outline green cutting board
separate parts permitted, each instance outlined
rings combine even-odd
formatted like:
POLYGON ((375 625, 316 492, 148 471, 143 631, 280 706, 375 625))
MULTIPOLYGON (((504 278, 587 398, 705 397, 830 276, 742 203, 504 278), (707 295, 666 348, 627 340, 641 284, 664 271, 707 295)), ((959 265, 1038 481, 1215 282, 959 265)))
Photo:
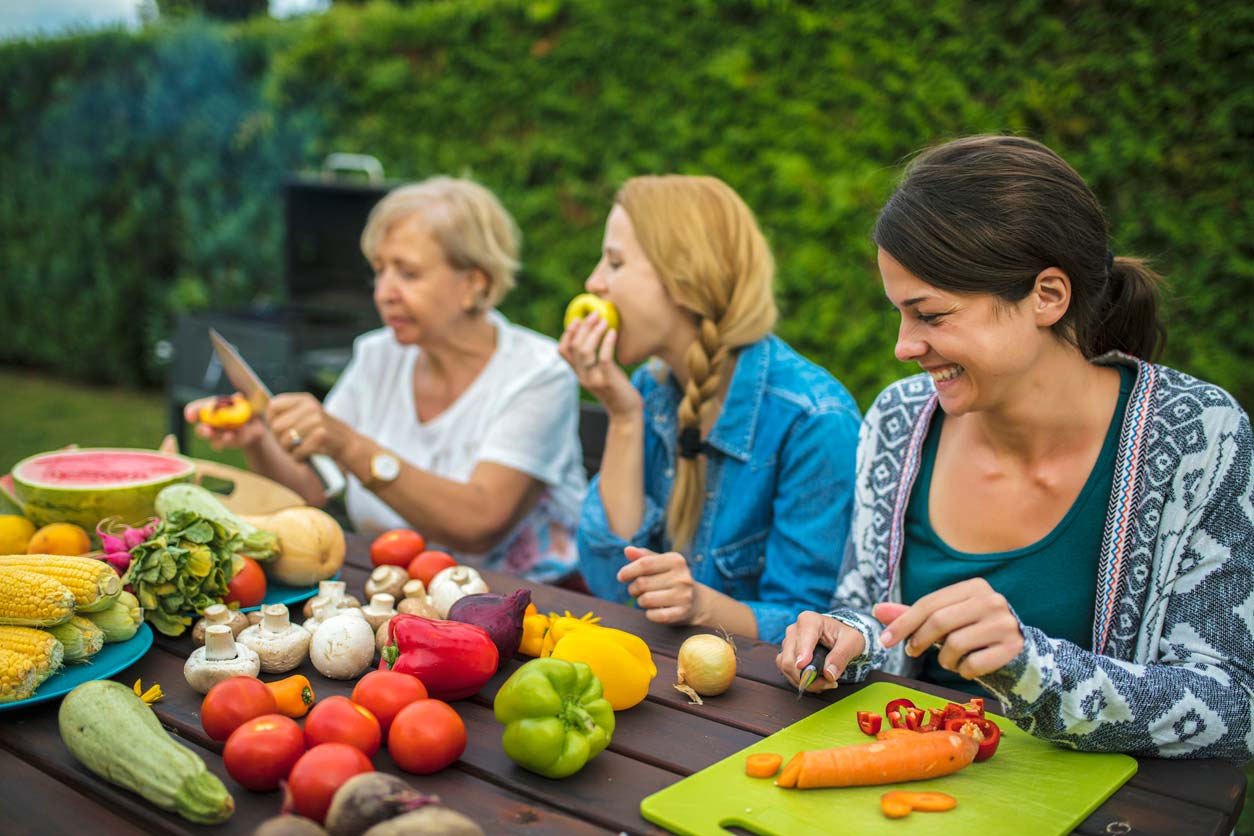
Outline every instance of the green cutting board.
POLYGON ((907 696, 921 707, 942 707, 944 699, 888 683, 874 683, 753 745, 642 800, 641 811, 645 819, 683 836, 726 836, 730 825, 764 836, 791 836, 802 832, 872 834, 970 834, 1014 832, 1018 836, 1053 836, 1070 832, 1137 771, 1135 759, 1125 755, 1074 752, 1031 737, 1007 719, 990 714, 1002 731, 1000 746, 992 760, 973 765, 957 773, 927 781, 871 787, 799 790, 778 788, 772 779, 753 779, 744 774, 745 757, 754 752, 782 754, 785 764, 797 751, 868 742, 856 725, 857 710, 881 713, 889 700, 907 696), (914 813, 903 819, 889 820, 880 812, 879 797, 889 789, 934 790, 950 794, 959 802, 955 809, 942 813, 914 813))

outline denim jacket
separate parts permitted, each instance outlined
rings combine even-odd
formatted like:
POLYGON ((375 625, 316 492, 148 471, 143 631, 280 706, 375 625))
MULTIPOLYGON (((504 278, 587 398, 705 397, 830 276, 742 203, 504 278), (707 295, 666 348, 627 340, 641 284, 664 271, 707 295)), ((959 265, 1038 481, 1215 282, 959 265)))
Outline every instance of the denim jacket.
MULTIPOLYGON (((850 520, 860 416, 855 402, 843 386, 826 371, 807 360, 774 335, 742 348, 719 416, 707 440, 707 493, 699 525, 686 555, 693 579, 748 605, 755 615, 760 640, 778 643, 801 610, 825 610, 835 588, 850 520)), ((631 380, 642 394, 646 428, 644 446, 644 516, 639 530, 628 540, 620 539, 609 527, 599 489, 600 475, 594 478, 584 500, 578 532, 579 565, 591 590, 600 597, 627 602, 626 586, 615 579, 625 562, 623 547, 635 544, 656 551, 672 550, 665 529, 666 506, 672 489, 677 448, 677 410, 682 393, 672 375, 660 383, 650 368, 641 367, 631 380)))

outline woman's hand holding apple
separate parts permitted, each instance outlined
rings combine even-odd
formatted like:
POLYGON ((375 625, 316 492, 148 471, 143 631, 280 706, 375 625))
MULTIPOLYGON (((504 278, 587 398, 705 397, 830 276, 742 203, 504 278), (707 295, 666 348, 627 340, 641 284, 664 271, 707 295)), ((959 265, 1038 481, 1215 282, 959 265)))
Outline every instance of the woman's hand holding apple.
MULTIPOLYGON (((603 404, 611 418, 641 415, 643 404, 640 395, 614 357, 618 333, 598 309, 585 316, 568 317, 575 306, 573 301, 568 313, 567 326, 559 342, 559 352, 575 372, 581 385, 603 404)), ((607 314, 617 321, 617 314, 610 303, 590 294, 583 294, 575 300, 588 296, 602 303, 607 314)))

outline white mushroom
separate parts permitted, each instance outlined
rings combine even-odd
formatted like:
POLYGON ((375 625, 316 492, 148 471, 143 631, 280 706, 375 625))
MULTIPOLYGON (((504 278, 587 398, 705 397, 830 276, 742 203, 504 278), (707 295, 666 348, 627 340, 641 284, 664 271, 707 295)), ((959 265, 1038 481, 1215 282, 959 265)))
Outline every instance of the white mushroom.
POLYGON ((246 676, 256 678, 260 672, 261 664, 258 655, 248 647, 235 641, 232 636, 230 627, 223 625, 211 625, 206 630, 206 643, 204 647, 194 650, 187 660, 184 669, 185 678, 190 686, 199 693, 205 694, 218 682, 234 676, 246 676))
POLYGON ((204 646, 205 641, 205 631, 208 626, 216 624, 226 624, 231 628, 233 636, 237 638, 244 629, 249 626, 249 621, 247 616, 238 610, 233 610, 222 604, 213 604, 206 608, 202 618, 197 621, 192 630, 192 640, 196 647, 204 646))
POLYGON ((429 586, 430 601, 441 619, 447 618, 448 611, 455 602, 466 595, 490 592, 489 588, 477 570, 472 567, 459 564, 442 570, 433 577, 429 586))
POLYGON ((368 668, 373 660, 375 651, 374 632, 364 618, 344 613, 331 617, 317 626, 310 645, 310 659, 316 670, 328 678, 344 680, 356 678, 368 668))
POLYGON ((287 607, 281 603, 263 607, 263 619, 260 624, 248 627, 240 635, 238 641, 256 652, 261 661, 261 671, 269 673, 283 673, 298 667, 307 657, 311 634, 302 627, 291 623, 287 607))
POLYGON ((313 607, 318 598, 328 598, 336 602, 337 607, 344 609, 361 606, 357 598, 347 593, 347 585, 345 581, 335 580, 324 580, 319 582, 317 595, 306 602, 303 609, 304 618, 308 619, 313 616, 313 607))
POLYGON ((403 567, 392 565, 380 565, 374 569, 365 584, 365 593, 368 599, 379 593, 392 595, 394 600, 402 597, 404 586, 409 579, 408 573, 403 567))
POLYGON ((439 615, 432 603, 423 582, 418 579, 412 579, 405 584, 403 588, 404 598, 395 605, 398 613, 412 614, 432 619, 440 619, 439 615))
POLYGON ((377 631, 381 625, 386 624, 397 612, 394 606, 394 596, 384 593, 378 593, 373 596, 369 604, 360 611, 373 630, 377 631))
POLYGON ((313 599, 313 615, 302 624, 302 628, 312 634, 317 628, 320 623, 334 616, 340 612, 334 601, 328 598, 318 596, 313 599))

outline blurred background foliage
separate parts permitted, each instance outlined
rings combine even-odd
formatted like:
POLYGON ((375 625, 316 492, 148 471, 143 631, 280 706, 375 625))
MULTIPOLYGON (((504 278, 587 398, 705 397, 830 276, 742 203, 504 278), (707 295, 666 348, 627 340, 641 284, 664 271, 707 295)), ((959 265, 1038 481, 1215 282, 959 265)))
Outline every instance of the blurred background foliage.
POLYGON ((522 324, 556 335, 562 308, 595 264, 610 198, 625 177, 653 172, 709 173, 729 181, 757 212, 777 255, 781 336, 841 377, 864 408, 883 385, 913 370, 892 358, 897 321, 882 296, 868 232, 909 154, 933 142, 976 132, 1026 133, 1054 147, 1085 176, 1109 211, 1115 253, 1146 255, 1169 277, 1167 363, 1224 386, 1248 407, 1254 402, 1253 339, 1245 321, 1254 280, 1254 5, 1157 0, 1092 3, 1026 0, 1004 5, 974 2, 742 0, 641 4, 631 0, 467 0, 458 2, 336 4, 324 15, 286 21, 209 22, 193 15, 168 15, 137 33, 111 32, 0 45, 0 323, 0 361, 94 382, 156 384, 164 373, 154 350, 181 311, 282 301, 282 219, 279 186, 286 173, 315 168, 330 151, 366 152, 382 160, 389 179, 418 179, 438 172, 473 176, 500 194, 525 233, 525 273, 503 310, 522 324))

